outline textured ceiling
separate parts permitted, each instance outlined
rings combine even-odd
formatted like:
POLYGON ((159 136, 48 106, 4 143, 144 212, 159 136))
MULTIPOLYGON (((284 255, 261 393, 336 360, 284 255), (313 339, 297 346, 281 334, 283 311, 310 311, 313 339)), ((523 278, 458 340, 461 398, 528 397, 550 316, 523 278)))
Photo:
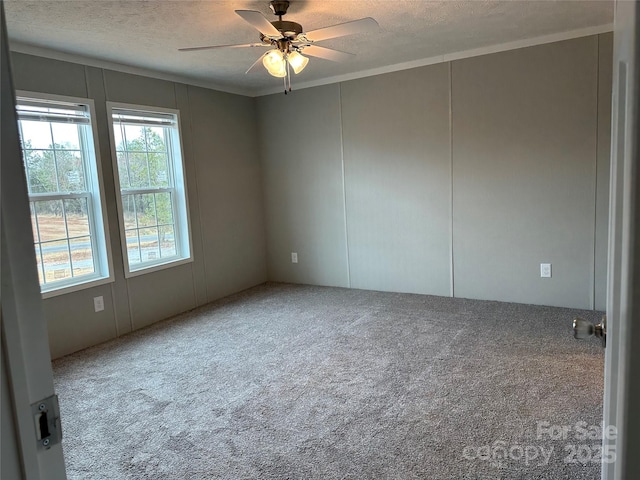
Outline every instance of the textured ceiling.
MULTIPOLYGON (((247 75, 243 73, 265 50, 258 48, 208 50, 191 52, 177 52, 180 47, 254 42, 259 41, 257 32, 233 12, 237 9, 259 10, 270 20, 278 19, 270 12, 268 0, 207 0, 203 1, 133 0, 121 1, 89 0, 4 0, 10 42, 20 48, 35 46, 190 78, 202 84, 217 85, 229 90, 253 94, 280 88, 282 80, 271 77, 262 69, 247 75)), ((289 12, 283 19, 299 22, 307 31, 368 16, 376 18, 381 31, 322 41, 319 45, 357 54, 347 65, 313 57, 304 72, 293 78, 293 85, 321 81, 328 78, 477 48, 610 24, 613 17, 613 1, 522 1, 330 0, 291 0, 289 12)))

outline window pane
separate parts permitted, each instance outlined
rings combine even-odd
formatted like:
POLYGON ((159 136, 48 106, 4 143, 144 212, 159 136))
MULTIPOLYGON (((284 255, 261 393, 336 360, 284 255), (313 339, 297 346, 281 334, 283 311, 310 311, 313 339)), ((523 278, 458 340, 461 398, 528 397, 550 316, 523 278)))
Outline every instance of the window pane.
POLYGON ((155 205, 154 204, 154 194, 141 194, 135 196, 138 224, 139 227, 152 226, 157 226, 155 205))
POLYGON ((177 114, 170 113, 141 111, 109 107, 114 120, 114 142, 118 156, 118 173, 120 181, 123 208, 122 212, 127 249, 130 255, 130 271, 156 266, 162 260, 168 261, 190 258, 189 243, 179 241, 189 236, 186 209, 185 188, 180 157, 173 158, 180 146, 177 114), (132 121, 131 125, 116 123, 120 121, 132 121), (161 118, 165 124, 156 123, 161 118), (176 178, 181 180, 176 185, 176 178))
POLYGON ((129 175, 127 161, 127 153, 117 152, 118 175, 120 183, 120 188, 129 188, 130 186, 129 175))
POLYGON ((130 265, 140 263, 140 250, 139 245, 138 230, 126 230, 126 238, 128 259, 130 265))
POLYGON ((69 237, 78 237, 88 235, 90 235, 89 219, 87 207, 87 198, 79 198, 77 199, 65 199, 64 204, 66 216, 66 222, 68 234, 69 237))
POLYGON ((168 224, 173 225, 174 222, 171 198, 171 193, 167 192, 155 194, 156 203, 157 219, 159 225, 166 225, 168 224))
POLYGON ((91 245, 90 237, 82 237, 70 240, 70 245, 73 268, 73 276, 84 275, 94 273, 94 263, 91 245))
POLYGON ((147 165, 147 158, 145 153, 128 153, 130 181, 130 186, 133 188, 143 188, 149 186, 149 177, 147 165))
POLYGON ((140 234, 141 256, 143 262, 152 261, 156 260, 160 258, 158 235, 158 228, 146 228, 139 230, 140 234))
POLYGON ((145 127, 145 132, 147 136, 147 143, 148 151, 153 152, 166 152, 167 149, 164 141, 165 135, 164 129, 160 127, 145 127))
POLYGON ((57 150, 55 153, 57 164, 59 190, 62 192, 77 192, 86 191, 84 167, 81 156, 79 151, 57 150))
POLYGON ((145 138, 143 130, 141 126, 133 125, 125 125, 124 128, 126 140, 126 149, 130 151, 145 151, 146 147, 145 138))
POLYGON ((53 132, 53 139, 56 149, 63 149, 80 150, 79 131, 77 125, 69 123, 52 123, 51 125, 53 132))
POLYGON ((50 124, 47 122, 21 120, 22 139, 24 144, 24 148, 29 149, 29 148, 36 149, 47 149, 52 148, 53 144, 50 129, 50 124))
POLYGON ((124 222, 125 229, 132 229, 137 227, 135 212, 135 202, 134 195, 130 195, 124 194, 122 197, 123 214, 124 222))
POLYGON ((113 128, 114 138, 116 151, 124 151, 125 147, 122 136, 123 134, 122 126, 114 123, 113 128))
POLYGON ((148 161, 150 178, 152 187, 157 187, 161 188, 169 186, 169 177, 168 170, 167 155, 163 153, 154 153, 152 152, 148 154, 148 161))
POLYGON ((43 292, 51 292, 57 288, 83 284, 97 278, 109 278, 105 241, 102 230, 97 224, 104 222, 101 208, 98 171, 94 147, 91 121, 92 107, 80 99, 66 99, 60 102, 50 99, 19 97, 17 99, 17 110, 22 118, 19 122, 23 151, 23 157, 29 190, 32 228, 40 281, 43 292), (93 238, 99 231, 101 238, 93 238), (80 198, 65 198, 73 195, 80 198))
POLYGON ((54 200, 50 201, 34 201, 41 241, 48 241, 62 239, 67 237, 65 225, 65 220, 63 214, 63 206, 61 200, 54 200))
POLYGON ((160 253, 162 258, 170 257, 177 255, 176 250, 175 235, 173 226, 159 226, 160 244, 160 253))
POLYGON ((40 242, 37 228, 37 224, 35 211, 35 207, 33 202, 30 202, 30 209, 31 219, 32 229, 34 241, 35 243, 40 242))
POLYGON ((46 151, 24 150, 23 155, 28 177, 29 193, 46 193, 55 192, 58 190, 55 160, 53 151, 46 151))
POLYGON ((43 243, 41 245, 43 257, 46 283, 48 283, 65 279, 71 277, 71 268, 67 240, 43 243))

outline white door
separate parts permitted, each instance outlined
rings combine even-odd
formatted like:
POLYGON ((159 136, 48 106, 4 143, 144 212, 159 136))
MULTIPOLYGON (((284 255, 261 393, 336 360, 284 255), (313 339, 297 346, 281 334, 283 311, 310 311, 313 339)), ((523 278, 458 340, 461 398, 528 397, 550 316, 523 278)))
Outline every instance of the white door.
POLYGON ((56 413, 50 353, 36 269, 27 193, 20 152, 12 83, 9 67, 9 54, 3 4, 0 4, 1 33, 0 38, 1 138, 0 149, 1 287, 1 318, 0 372, 2 376, 2 453, 1 478, 18 479, 21 475, 23 479, 62 480, 66 478, 62 448, 57 435, 52 435, 60 422, 55 420, 56 413))
POLYGON ((605 426, 617 426, 617 436, 604 435, 603 444, 604 452, 610 449, 615 452, 617 459, 613 462, 604 461, 602 475, 603 480, 619 480, 640 478, 640 421, 640 381, 640 263, 640 90, 639 60, 640 48, 640 6, 636 1, 616 1, 614 47, 612 115, 612 138, 608 282, 607 305, 607 348, 605 356, 605 381, 604 420, 605 426))

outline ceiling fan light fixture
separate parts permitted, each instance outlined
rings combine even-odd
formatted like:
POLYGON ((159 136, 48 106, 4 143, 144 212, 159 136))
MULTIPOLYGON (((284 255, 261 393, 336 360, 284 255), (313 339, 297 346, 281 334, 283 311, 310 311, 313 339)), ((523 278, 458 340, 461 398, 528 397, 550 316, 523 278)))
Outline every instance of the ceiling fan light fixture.
POLYGON ((302 25, 296 22, 281 19, 287 12, 290 4, 290 0, 270 0, 270 8, 279 19, 270 22, 260 11, 239 9, 234 12, 260 33, 260 43, 254 43, 230 45, 215 45, 196 47, 181 48, 180 51, 188 51, 223 48, 260 47, 274 47, 270 51, 258 58, 245 73, 249 73, 258 70, 261 62, 269 74, 274 77, 283 78, 285 90, 285 94, 291 90, 291 69, 296 75, 304 70, 309 62, 308 56, 339 62, 348 61, 354 55, 325 47, 316 46, 315 43, 323 40, 379 30, 379 25, 373 18, 367 17, 305 32, 302 25), (300 55, 303 50, 307 56, 300 55))
POLYGON ((286 66, 284 54, 279 50, 273 49, 264 55, 262 61, 264 66, 270 75, 276 77, 281 78, 286 76, 286 66))
POLYGON ((289 63, 295 74, 299 74, 307 65, 310 60, 296 51, 293 51, 288 54, 287 59, 289 63))

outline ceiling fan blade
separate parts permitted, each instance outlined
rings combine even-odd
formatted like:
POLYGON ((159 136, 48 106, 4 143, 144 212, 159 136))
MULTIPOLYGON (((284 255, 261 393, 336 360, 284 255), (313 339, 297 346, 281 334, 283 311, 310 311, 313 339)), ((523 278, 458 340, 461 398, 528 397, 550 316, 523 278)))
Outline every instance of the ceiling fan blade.
POLYGON ((354 54, 340 51, 324 47, 313 45, 304 48, 301 52, 305 55, 321 58, 337 62, 343 62, 347 61, 355 56, 354 54))
POLYGON ((262 64, 262 60, 264 56, 266 53, 262 55, 249 67, 245 73, 246 74, 252 73, 253 72, 258 71, 258 67, 262 64))
POLYGON ((263 14, 257 11, 247 10, 235 10, 235 12, 247 22, 263 34, 266 35, 278 38, 282 37, 281 32, 276 29, 263 14))
POLYGON ((305 33, 306 38, 314 42, 332 38, 378 30, 379 28, 377 21, 370 17, 360 19, 311 31, 305 33))
POLYGON ((247 44, 243 44, 221 45, 208 46, 194 47, 183 48, 177 49, 180 51, 193 51, 210 49, 223 48, 234 48, 257 47, 269 47, 272 45, 261 43, 251 43, 247 44))

